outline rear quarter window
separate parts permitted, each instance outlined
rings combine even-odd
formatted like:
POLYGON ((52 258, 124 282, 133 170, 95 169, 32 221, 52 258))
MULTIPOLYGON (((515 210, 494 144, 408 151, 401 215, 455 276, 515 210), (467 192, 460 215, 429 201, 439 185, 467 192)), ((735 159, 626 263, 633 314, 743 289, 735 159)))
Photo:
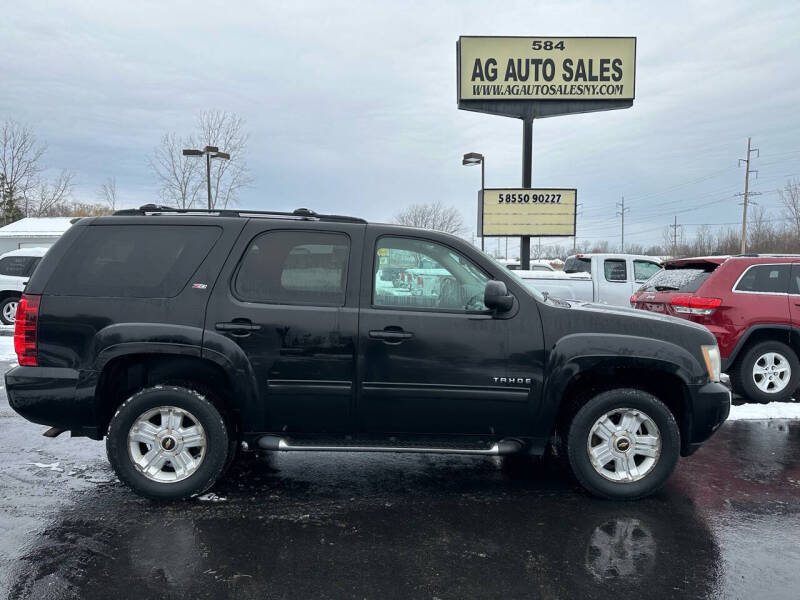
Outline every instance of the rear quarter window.
POLYGON ((30 267, 35 257, 17 256, 11 256, 0 259, 0 275, 7 276, 13 276, 22 277, 28 275, 30 271, 30 267))
POLYGON ((657 273, 642 286, 641 291, 655 291, 659 292, 674 291, 689 293, 697 292, 700 287, 709 277, 717 265, 709 265, 709 267, 702 267, 701 266, 670 268, 669 266, 657 273))
POLYGON ((563 271, 566 273, 591 273, 591 258, 569 257, 565 262, 563 271))
POLYGON ((789 280, 791 266, 787 264, 765 264, 751 266, 741 276, 735 287, 735 291, 740 292, 773 293, 784 294, 788 292, 789 280))
POLYGON ((99 225, 89 227, 73 244, 59 263, 45 290, 46 294, 66 296, 152 298, 174 297, 184 288, 191 276, 203 261, 221 234, 221 229, 215 226, 133 225, 99 225))

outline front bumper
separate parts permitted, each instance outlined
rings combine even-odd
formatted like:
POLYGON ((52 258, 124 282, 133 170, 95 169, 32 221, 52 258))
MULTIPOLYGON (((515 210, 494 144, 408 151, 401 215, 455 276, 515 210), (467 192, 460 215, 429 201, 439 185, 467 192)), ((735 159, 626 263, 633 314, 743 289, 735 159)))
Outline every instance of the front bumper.
POLYGON ((725 421, 729 417, 731 402, 731 392, 723 383, 712 382, 700 385, 689 386, 689 417, 682 446, 681 455, 687 456, 695 452, 725 421))
POLYGON ((71 431, 75 435, 97 436, 94 391, 96 380, 93 372, 83 372, 66 368, 16 366, 5 374, 6 391, 11 408, 26 419, 34 423, 71 431))

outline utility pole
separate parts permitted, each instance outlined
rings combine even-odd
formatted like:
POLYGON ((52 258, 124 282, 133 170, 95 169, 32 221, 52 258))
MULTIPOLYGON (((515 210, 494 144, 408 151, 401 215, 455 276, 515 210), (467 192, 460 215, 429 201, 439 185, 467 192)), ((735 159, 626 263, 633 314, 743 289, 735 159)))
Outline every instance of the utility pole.
POLYGON ((675 215, 674 220, 674 224, 670 226, 673 230, 673 257, 677 257, 677 234, 678 228, 677 219, 677 215, 675 215))
POLYGON ((616 214, 621 217, 621 245, 620 252, 624 254, 624 227, 625 213, 631 209, 625 207, 624 196, 621 196, 621 202, 617 203, 619 210, 616 214))
POLYGON ((749 196, 756 193, 749 193, 749 174, 752 172, 757 174, 758 170, 750 170, 751 154, 756 151, 758 157, 760 153, 758 148, 751 148, 751 138, 748 136, 747 145, 747 153, 745 159, 739 159, 738 164, 740 167, 744 161, 746 167, 743 200, 742 232, 741 237, 741 254, 746 254, 747 216, 747 212, 749 196))
POLYGON ((573 254, 577 253, 576 252, 577 242, 577 216, 580 216, 582 213, 581 208, 583 203, 577 203, 576 206, 576 218, 575 229, 573 239, 573 254))

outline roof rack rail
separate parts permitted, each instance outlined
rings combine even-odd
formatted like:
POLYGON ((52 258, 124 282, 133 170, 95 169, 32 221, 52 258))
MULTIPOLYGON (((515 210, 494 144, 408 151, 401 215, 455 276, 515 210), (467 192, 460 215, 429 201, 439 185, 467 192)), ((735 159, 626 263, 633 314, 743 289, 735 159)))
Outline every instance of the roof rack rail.
POLYGON ((800 254, 786 253, 747 253, 743 254, 738 254, 732 256, 738 258, 797 258, 800 254))
POLYGON ((147 204, 135 209, 125 209, 114 212, 113 216, 133 216, 170 214, 175 215, 200 215, 234 217, 275 218, 306 220, 314 220, 334 222, 367 223, 364 219, 348 216, 319 214, 307 208, 298 208, 291 212, 249 210, 213 209, 198 209, 190 208, 186 209, 154 204, 147 204))

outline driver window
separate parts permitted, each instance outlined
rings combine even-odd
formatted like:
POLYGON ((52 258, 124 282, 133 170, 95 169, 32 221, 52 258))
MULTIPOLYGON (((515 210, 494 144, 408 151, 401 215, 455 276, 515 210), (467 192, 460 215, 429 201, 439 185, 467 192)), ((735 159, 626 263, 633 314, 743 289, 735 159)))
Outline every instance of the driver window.
POLYGON ((489 277, 469 260, 445 246, 434 242, 409 238, 385 237, 379 239, 376 245, 376 268, 373 291, 373 305, 383 307, 471 312, 487 310, 483 302, 484 290, 489 277))

